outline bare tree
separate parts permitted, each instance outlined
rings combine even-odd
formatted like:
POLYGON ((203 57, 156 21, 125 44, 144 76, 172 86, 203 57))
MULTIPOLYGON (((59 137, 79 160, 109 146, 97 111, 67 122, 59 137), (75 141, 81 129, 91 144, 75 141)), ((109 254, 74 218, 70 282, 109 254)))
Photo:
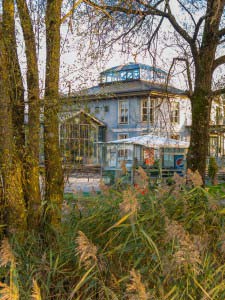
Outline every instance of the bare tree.
MULTIPOLYGON (((225 63, 225 55, 218 56, 218 50, 225 42, 225 20, 224 16, 225 4, 225 0, 207 0, 197 1, 181 0, 173 1, 165 0, 151 1, 138 0, 124 1, 119 0, 111 1, 98 1, 84 0, 85 3, 98 11, 97 23, 91 26, 99 29, 99 23, 102 27, 102 36, 106 39, 108 33, 112 34, 112 30, 120 32, 116 39, 123 39, 128 36, 136 34, 139 39, 141 35, 145 42, 141 44, 150 47, 152 43, 156 40, 163 23, 168 22, 189 50, 193 61, 194 77, 191 84, 192 88, 187 93, 191 100, 192 112, 192 116, 191 139, 187 162, 190 169, 194 171, 197 169, 204 178, 207 158, 209 139, 209 124, 212 98, 225 92, 224 88, 213 90, 213 74, 218 67, 225 63), (172 11, 175 3, 182 13, 182 18, 172 11), (106 13, 111 16, 110 23, 106 18, 106 13), (98 17, 101 12, 103 17, 98 17)), ((187 61, 185 56, 180 56, 176 59, 187 61)), ((108 46, 106 42, 103 46, 108 46)), ((189 74, 189 83, 190 81, 190 72, 189 74)))

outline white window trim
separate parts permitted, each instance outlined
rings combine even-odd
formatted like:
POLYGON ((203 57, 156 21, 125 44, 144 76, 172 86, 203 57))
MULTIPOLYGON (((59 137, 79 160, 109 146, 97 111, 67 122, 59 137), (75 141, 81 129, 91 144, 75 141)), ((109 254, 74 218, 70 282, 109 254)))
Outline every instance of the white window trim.
POLYGON ((129 133, 125 132, 126 133, 121 133, 117 134, 117 139, 119 140, 121 135, 127 135, 127 138, 129 138, 129 133))
POLYGON ((141 120, 142 123, 147 123, 148 121, 149 120, 144 121, 143 118, 143 102, 147 100, 147 115, 149 111, 148 104, 148 97, 147 99, 145 98, 143 99, 141 99, 141 108, 140 106, 141 110, 141 114, 140 112, 141 120))
POLYGON ((129 125, 129 109, 130 111, 129 106, 129 101, 127 100, 118 100, 118 124, 123 125, 129 125), (127 123, 120 122, 121 114, 120 107, 120 103, 123 102, 127 102, 128 106, 128 118, 127 123))
POLYGON ((170 116, 170 120, 172 124, 180 124, 180 102, 178 101, 175 101, 171 102, 170 116), (178 121, 173 121, 173 115, 172 115, 174 111, 172 109, 172 105, 174 104, 178 104, 178 121))
POLYGON ((155 112, 156 100, 155 98, 151 99, 150 97, 142 99, 141 100, 141 112, 140 114, 141 118, 141 122, 147 124, 147 123, 152 124, 156 123, 155 122, 156 117, 155 112), (145 122, 143 119, 143 102, 146 101, 147 99, 147 119, 145 122), (153 114, 152 112, 153 120, 151 120, 151 119, 151 109, 153 109, 153 114))

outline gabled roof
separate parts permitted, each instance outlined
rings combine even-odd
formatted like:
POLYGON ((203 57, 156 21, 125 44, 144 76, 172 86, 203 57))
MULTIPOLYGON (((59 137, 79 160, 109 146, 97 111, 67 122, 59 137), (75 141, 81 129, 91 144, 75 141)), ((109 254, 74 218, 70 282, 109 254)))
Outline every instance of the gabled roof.
POLYGON ((106 124, 99 120, 99 119, 83 110, 79 110, 81 111, 71 112, 65 112, 60 114, 59 117, 61 123, 62 121, 62 123, 66 121, 67 123, 70 120, 74 119, 76 117, 81 115, 82 114, 98 125, 101 126, 106 126, 106 124))

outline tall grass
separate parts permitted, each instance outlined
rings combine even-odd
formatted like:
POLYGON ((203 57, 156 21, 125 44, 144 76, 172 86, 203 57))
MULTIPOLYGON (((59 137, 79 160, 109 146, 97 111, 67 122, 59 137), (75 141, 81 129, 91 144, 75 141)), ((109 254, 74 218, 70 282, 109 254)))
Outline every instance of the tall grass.
MULTIPOLYGON (((64 204, 64 215, 61 229, 57 233, 50 227, 47 233, 48 241, 43 242, 43 231, 39 234, 29 233, 23 245, 12 238, 10 243, 14 259, 10 255, 7 262, 3 258, 0 270, 0 295, 4 295, 4 288, 14 285, 18 287, 19 299, 90 300, 94 299, 109 300, 135 299, 144 300, 187 300, 225 299, 225 241, 224 226, 225 220, 223 207, 219 198, 198 186, 183 186, 183 182, 177 179, 173 185, 158 188, 142 193, 129 186, 127 191, 103 188, 104 192, 100 195, 93 195, 87 198, 77 195, 77 201, 64 204), (14 277, 9 275, 13 259, 14 277)), ((2 248, 9 247, 3 240, 2 248)))

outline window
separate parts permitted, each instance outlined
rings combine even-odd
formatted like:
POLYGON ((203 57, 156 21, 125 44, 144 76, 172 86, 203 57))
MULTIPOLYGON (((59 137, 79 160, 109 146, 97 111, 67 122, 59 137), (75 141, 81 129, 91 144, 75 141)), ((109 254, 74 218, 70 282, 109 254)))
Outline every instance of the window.
POLYGON ((121 71, 120 74, 120 79, 122 80, 126 80, 127 78, 127 72, 123 71, 121 71))
MULTIPOLYGON (((118 152, 118 160, 124 160, 128 159, 128 148, 127 150, 124 144, 123 146, 119 146, 123 148, 121 149, 119 149, 118 152)), ((119 140, 128 138, 128 134, 118 134, 118 138, 119 140)))
POLYGON ((107 75, 106 82, 112 82, 113 76, 113 74, 112 73, 108 73, 107 75))
POLYGON ((141 105, 142 105, 141 110, 141 121, 143 122, 147 122, 148 120, 148 101, 147 99, 143 99, 141 105))
POLYGON ((120 161, 127 160, 131 160, 132 154, 130 153, 132 153, 131 149, 132 145, 122 144, 121 143, 118 147, 118 160, 120 161))
POLYGON ((164 154, 163 157, 163 167, 166 168, 174 168, 174 155, 172 154, 164 154))
POLYGON ((104 106, 104 112, 109 112, 109 106, 104 106))
POLYGON ((128 71, 127 74, 127 79, 129 80, 133 79, 133 72, 132 71, 128 71))
POLYGON ((118 110, 119 116, 119 123, 122 124, 128 124, 128 119, 129 109, 129 105, 128 101, 122 100, 123 101, 119 101, 119 112, 118 110))
POLYGON ((101 77, 101 82, 104 83, 106 82, 106 77, 107 76, 103 75, 101 77))
POLYGON ((97 106, 95 108, 95 113, 99 113, 100 112, 100 108, 101 107, 97 106))
POLYGON ((154 121, 155 102, 155 99, 149 100, 151 99, 143 99, 141 103, 141 121, 144 122, 148 122, 153 123, 154 121))
POLYGON ((118 137, 119 141, 121 139, 127 139, 128 138, 128 134, 119 134, 118 137))
POLYGON ((125 146, 124 149, 119 149, 118 152, 118 159, 119 161, 124 160, 128 160, 129 153, 127 148, 126 150, 125 146))
POLYGON ((65 163, 87 163, 87 161, 96 159, 95 150, 95 143, 98 139, 98 129, 94 128, 91 124, 77 124, 75 118, 65 122, 60 125, 60 146, 63 156, 65 163))
POLYGON ((218 136, 214 135, 213 137, 211 134, 210 138, 209 147, 209 155, 212 156, 217 156, 219 151, 219 147, 218 136))
POLYGON ((180 120, 179 114, 180 116, 180 106, 179 102, 172 102, 171 105, 171 122, 174 123, 178 123, 180 122, 179 118, 180 120))
POLYGON ((177 134, 173 134, 169 137, 172 139, 179 140, 180 138, 181 137, 177 134))
POLYGON ((137 69, 133 71, 133 79, 140 79, 140 71, 141 70, 137 69))
POLYGON ((221 108, 217 106, 216 109, 216 124, 219 125, 221 124, 222 120, 222 112, 221 108))

